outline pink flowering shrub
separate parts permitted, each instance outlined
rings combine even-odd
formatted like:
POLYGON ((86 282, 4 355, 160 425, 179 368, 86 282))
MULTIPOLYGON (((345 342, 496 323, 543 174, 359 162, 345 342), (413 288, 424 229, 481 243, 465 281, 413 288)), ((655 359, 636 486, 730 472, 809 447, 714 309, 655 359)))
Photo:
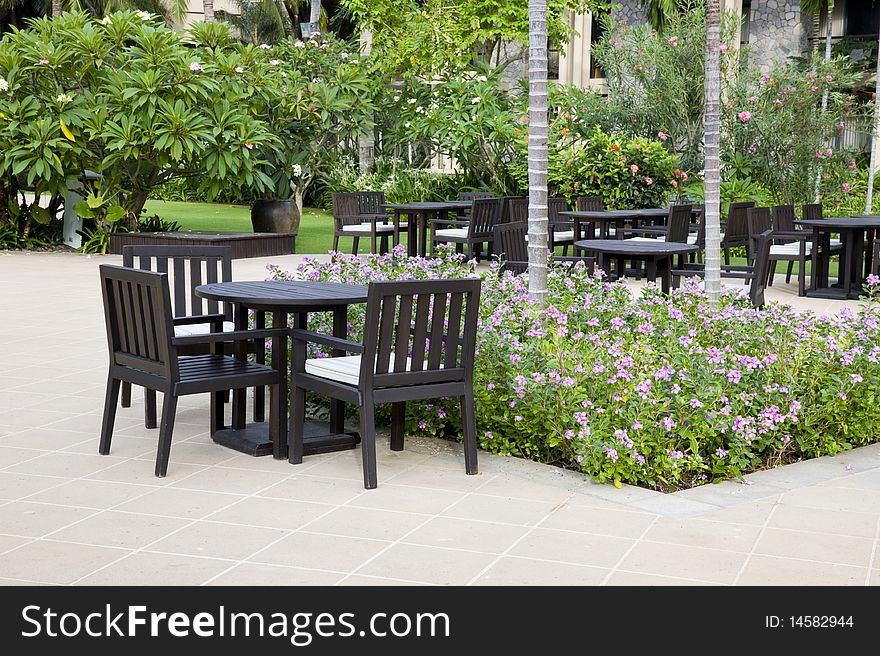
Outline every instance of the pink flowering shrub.
MULTIPOLYGON (((877 440, 880 376, 880 310, 871 302, 859 314, 844 311, 837 318, 798 313, 786 306, 773 305, 755 310, 740 292, 726 292, 717 307, 711 307, 695 280, 666 297, 655 287, 631 296, 624 282, 610 283, 578 266, 549 272, 549 304, 539 311, 527 296, 527 277, 484 272, 475 375, 478 434, 484 449, 581 470, 600 482, 627 483, 666 491, 689 487, 804 458, 832 454, 877 440)), ((272 268, 272 278, 289 277, 357 283, 388 278, 417 278, 476 275, 472 265, 453 253, 427 260, 408 258, 398 250, 389 255, 355 257, 336 253, 328 265, 307 260, 294 273, 272 268)), ((460 423, 457 400, 440 399, 408 404, 408 431, 430 435, 458 435, 460 423)), ((350 310, 351 337, 357 338, 363 307, 350 310)), ((312 328, 330 331, 330 317, 318 317, 312 328)))

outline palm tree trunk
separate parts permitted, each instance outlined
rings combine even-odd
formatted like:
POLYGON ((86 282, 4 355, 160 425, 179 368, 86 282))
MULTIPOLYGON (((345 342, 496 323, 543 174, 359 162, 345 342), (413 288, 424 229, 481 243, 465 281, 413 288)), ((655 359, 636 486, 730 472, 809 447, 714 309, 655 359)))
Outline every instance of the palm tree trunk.
POLYGON ((321 10, 321 0, 311 0, 310 13, 310 24, 312 33, 319 31, 319 26, 321 10))
MULTIPOLYGON (((827 8, 826 19, 825 52, 824 58, 826 62, 830 61, 832 50, 832 22, 834 2, 829 0, 825 3, 827 8)), ((820 186, 823 172, 823 168, 820 162, 815 181, 814 196, 814 203, 820 203, 820 186)), ((829 94, 828 87, 824 87, 821 105, 821 111, 824 116, 827 109, 828 98, 829 94)))
POLYGON ((547 0, 528 0, 529 30, 529 55, 528 59, 529 97, 528 170, 529 197, 528 216, 529 295, 541 305, 546 304, 547 292, 548 252, 548 120, 547 116, 548 100, 547 0))
POLYGON ((215 20, 214 9, 214 4, 213 0, 203 0, 203 14, 205 22, 212 22, 215 20))
POLYGON ((706 223, 705 230, 705 291, 711 304, 717 303, 720 296, 721 285, 720 266, 720 88, 721 84, 720 69, 720 0, 706 0, 706 27, 707 31, 706 46, 704 134, 704 208, 703 219, 706 223))
POLYGON ((870 146, 870 157, 865 210, 865 214, 872 215, 874 177, 877 164, 878 132, 880 129, 880 38, 878 38, 878 53, 875 84, 875 100, 872 131, 870 146))
MULTIPOLYGON (((362 174, 367 174, 371 172, 373 167, 374 161, 375 137, 374 128, 368 127, 367 133, 358 136, 359 164, 359 169, 362 174)), ((370 56, 372 49, 372 32, 369 28, 363 27, 359 38, 361 47, 360 52, 360 57, 366 57, 370 56)))
POLYGON ((52 17, 56 17, 61 15, 62 11, 61 0, 52 0, 51 5, 51 13, 52 17))

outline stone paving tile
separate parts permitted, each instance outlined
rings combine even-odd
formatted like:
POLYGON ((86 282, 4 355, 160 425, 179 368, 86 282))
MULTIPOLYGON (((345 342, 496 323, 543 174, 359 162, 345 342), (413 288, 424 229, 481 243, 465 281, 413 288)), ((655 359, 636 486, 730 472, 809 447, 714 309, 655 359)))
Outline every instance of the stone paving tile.
POLYGON ((205 518, 210 520, 234 524, 293 530, 304 526, 334 509, 332 505, 289 500, 254 497, 248 497, 205 518))
POLYGON ((477 493, 466 496, 442 512, 442 516, 489 521, 494 521, 531 526, 535 525, 552 513, 557 506, 557 502, 541 501, 533 501, 500 496, 491 496, 477 493))
POLYGON ((441 517, 437 517, 430 520, 401 539, 403 543, 416 544, 500 554, 507 550, 529 530, 527 527, 441 517))
POLYGON ((362 587, 389 586, 397 587, 400 586, 408 586, 410 587, 419 586, 423 587, 428 586, 434 586, 438 585, 419 582, 404 581, 400 580, 374 576, 348 575, 337 585, 343 586, 362 587))
POLYGON ((618 570, 612 573, 609 578, 605 581, 605 585, 616 586, 717 586, 722 584, 712 582, 658 575, 639 572, 633 572, 618 570))
MULTIPOLYGON (((463 498, 472 499, 478 495, 465 496, 466 493, 395 485, 389 483, 353 496, 348 502, 349 506, 429 514, 436 514, 445 510, 463 498)), ((294 488, 297 483, 301 485, 303 481, 301 479, 291 484, 294 488)))
MULTIPOLYGON (((0 562, 0 577, 52 584, 70 584, 102 567, 128 554, 126 550, 97 546, 39 540, 4 554, 0 562)), ((124 583, 131 586, 137 583, 130 580, 124 583)))
POLYGON ((106 511, 87 518, 75 524, 50 534, 51 539, 86 544, 133 549, 142 548, 170 533, 187 525, 187 520, 122 512, 106 511))
POLYGON ((199 519, 233 504, 242 499, 239 495, 181 489, 168 488, 162 487, 149 492, 142 496, 119 505, 116 509, 122 511, 191 519, 199 519))
POLYGON ((259 563, 294 566, 304 568, 326 570, 345 573, 351 572, 392 544, 390 542, 351 537, 300 532, 293 533, 251 557, 250 561, 259 563))
POLYGON ((620 569, 632 572, 641 572, 667 576, 698 579, 703 581, 727 584, 733 583, 748 555, 744 553, 714 549, 705 549, 684 545, 659 543, 642 541, 638 543, 619 565, 620 569))
POLYGON ((749 553, 754 546, 760 533, 760 527, 743 524, 729 524, 690 518, 671 518, 663 517, 649 528, 643 539, 646 541, 659 542, 749 553))
POLYGON ((624 555, 633 545, 633 541, 628 539, 565 531, 538 528, 533 530, 519 542, 508 554, 512 555, 607 568, 613 568, 624 555))
MULTIPOLYGON (((302 501, 318 502, 337 505, 358 501, 363 497, 378 494, 375 498, 375 503, 366 505, 372 507, 381 507, 381 501, 389 496, 396 500, 400 498, 396 494, 397 487, 388 485, 372 490, 366 495, 362 485, 350 480, 318 477, 303 474, 288 478, 260 492, 256 496, 302 501)), ((418 499, 418 495, 414 493, 413 497, 408 497, 407 502, 412 498, 418 499)), ((407 510, 407 508, 393 508, 401 510, 407 510)))
POLYGON ((871 555, 873 540, 869 539, 811 532, 766 528, 755 547, 755 554, 811 560, 846 565, 867 566, 871 555))
POLYGON ((152 491, 155 487, 121 483, 76 479, 64 482, 58 479, 49 479, 54 481, 55 485, 49 489, 36 491, 25 499, 34 502, 50 503, 96 509, 107 509, 121 504, 152 491))
POLYGON ((345 506, 336 508, 325 515, 309 523, 307 530, 315 532, 356 537, 362 537, 380 540, 397 540, 428 520, 431 515, 399 512, 345 506))
POLYGON ((866 582, 867 568, 825 563, 819 562, 761 555, 756 554, 751 557, 738 580, 738 585, 757 585, 761 586, 774 585, 824 586, 852 585, 863 586, 866 582))
POLYGON ((206 584, 210 586, 275 586, 279 585, 288 586, 330 586, 342 581, 344 574, 290 567, 242 563, 225 572, 206 584))
POLYGON ((56 487, 66 481, 62 479, 55 477, 51 477, 11 473, 0 470, 0 499, 13 500, 27 497, 45 490, 56 487))
POLYGON ((822 486, 811 486, 792 490, 781 497, 783 503, 788 504, 837 511, 845 511, 875 513, 880 513, 880 495, 874 494, 866 494, 862 491, 853 489, 822 486))
POLYGON ((197 556, 207 556, 237 560, 243 560, 263 549, 286 535, 284 530, 245 526, 205 521, 198 521, 182 528, 150 545, 148 551, 183 554, 197 556))
POLYGON ((45 455, 48 452, 40 450, 11 447, 7 447, 0 445, 0 468, 9 471, 14 467, 45 455))
POLYGON ((696 518, 715 521, 763 526, 777 505, 774 500, 747 502, 739 505, 712 510, 695 516, 696 518))
POLYGON ((6 534, 30 537, 41 537, 94 514, 95 510, 66 506, 45 504, 22 501, 14 501, 0 507, 0 529, 6 534))
POLYGON ((31 538, 18 536, 0 535, 0 554, 7 552, 31 541, 31 538))
POLYGON ((85 454, 54 452, 44 452, 37 457, 6 468, 6 471, 17 473, 45 475, 74 478, 91 475, 123 462, 123 459, 111 455, 103 456, 96 454, 89 455, 85 454))
POLYGON ((493 564, 472 583, 477 586, 512 585, 520 586, 531 585, 580 586, 597 585, 602 582, 610 570, 596 567, 553 562, 526 558, 505 556, 493 564))
POLYGON ((235 564, 234 561, 193 557, 184 555, 138 552, 127 556, 99 570, 94 571, 78 582, 82 585, 141 586, 172 585, 187 586, 200 585, 212 579, 235 564))
POLYGON ((868 538, 875 538, 880 514, 851 512, 842 510, 831 510, 812 508, 808 508, 787 504, 783 501, 776 509, 768 524, 769 527, 799 530, 807 529, 811 531, 823 533, 845 535, 868 538))
POLYGON ((436 548, 432 547, 402 544, 395 544, 359 569, 355 573, 395 578, 402 578, 407 580, 452 585, 464 585, 479 573, 497 557, 489 554, 436 548))
POLYGON ((254 471, 225 469, 210 467, 171 484, 171 488, 243 494, 254 494, 280 482, 286 478, 289 474, 254 471))
POLYGON ((629 538, 639 538, 655 520, 656 516, 652 514, 625 510, 594 508, 581 506, 572 506, 566 503, 555 511, 541 523, 541 528, 551 528, 629 538))

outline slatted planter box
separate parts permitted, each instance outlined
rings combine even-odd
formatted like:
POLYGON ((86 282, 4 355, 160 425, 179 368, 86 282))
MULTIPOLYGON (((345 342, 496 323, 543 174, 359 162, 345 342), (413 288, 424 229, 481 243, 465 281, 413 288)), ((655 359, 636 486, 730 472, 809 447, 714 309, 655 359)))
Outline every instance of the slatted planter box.
POLYGON ((246 258, 292 254, 295 250, 296 233, 231 233, 181 232, 134 232, 130 233, 111 233, 109 252, 113 254, 121 254, 124 245, 171 245, 192 246, 227 245, 232 247, 233 258, 246 258))

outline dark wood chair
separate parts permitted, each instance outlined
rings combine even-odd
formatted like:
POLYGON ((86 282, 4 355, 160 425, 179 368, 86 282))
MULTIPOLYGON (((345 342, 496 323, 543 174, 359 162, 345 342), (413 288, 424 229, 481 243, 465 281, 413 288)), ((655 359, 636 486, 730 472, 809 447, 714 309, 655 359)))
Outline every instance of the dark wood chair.
MULTIPOLYGON (((526 222, 497 224, 494 229, 496 254, 501 262, 499 273, 510 271, 517 275, 528 271, 528 226, 526 222)), ((595 258, 582 256, 564 256, 550 255, 549 263, 551 266, 558 265, 572 265, 582 261, 590 274, 594 271, 595 258)))
POLYGON ((815 204, 802 204, 801 213, 803 220, 815 220, 824 218, 823 214, 822 205, 814 203, 815 204))
MULTIPOLYGON (((627 237, 628 240, 643 241, 657 240, 677 243, 682 243, 696 245, 699 234, 691 232, 692 205, 670 205, 666 226, 646 227, 628 231, 639 236, 627 237)), ((679 268, 684 266, 684 255, 679 255, 679 268)))
POLYGON ((479 199, 493 199, 497 198, 496 194, 490 191, 472 191, 468 192, 459 192, 456 200, 465 201, 471 201, 479 199))
MULTIPOLYGON (((198 285, 217 282, 228 282, 232 280, 232 248, 228 246, 179 246, 131 245, 122 248, 122 260, 125 267, 169 274, 173 312, 174 336, 181 336, 234 330, 232 308, 229 304, 221 304, 215 301, 207 301, 195 295, 194 290, 198 285)), ((154 429, 157 425, 156 391, 145 389, 145 427, 154 429)), ((255 420, 264 421, 264 391, 260 387, 255 393, 255 420)), ((179 348, 179 355, 198 355, 210 352, 209 345, 193 345, 179 348)), ((122 387, 122 407, 131 407, 131 383, 125 382, 122 387)), ((262 362, 262 348, 252 348, 262 362)))
POLYGON ((376 404, 392 403, 391 450, 403 450, 405 407, 407 401, 457 396, 461 404, 466 474, 477 474, 477 443, 475 431, 473 369, 481 281, 475 278, 433 280, 372 282, 369 286, 363 344, 293 328, 293 365, 289 443, 290 463, 302 463, 305 414, 305 394, 307 390, 358 405, 360 410, 360 427, 365 489, 375 489, 377 485, 374 409, 376 404), (311 342, 356 354, 342 357, 306 359, 306 345, 311 342))
MULTIPOLYGON (((598 196, 580 196, 575 199, 575 211, 604 211, 605 207, 603 199, 598 196)), ((586 221, 580 223, 582 233, 577 239, 592 239, 596 238, 596 225, 586 221)), ((612 228, 610 228, 611 236, 616 231, 612 228)))
MULTIPOLYGON (((795 210, 793 205, 777 205, 772 208, 772 221, 775 244, 790 244, 805 241, 808 245, 812 244, 813 233, 811 229, 798 228, 795 222, 796 218, 795 210)), ((831 239, 831 252, 843 250, 840 239, 831 239)), ((785 281, 789 283, 792 276, 794 260, 788 262, 785 281)), ((775 274, 776 260, 771 260, 770 285, 775 274)), ((819 212, 821 215, 821 205, 815 205, 819 212)), ((811 253, 811 245, 809 248, 811 253)))
POLYGON ((563 250, 563 255, 567 255, 569 245, 574 250, 573 244, 575 240, 574 229, 574 222, 570 218, 560 215, 559 212, 570 210, 567 200, 563 197, 550 197, 548 200, 548 225, 550 250, 554 251, 557 246, 562 246, 563 250))
POLYGON ((500 221, 502 200, 498 198, 481 198, 473 201, 470 217, 466 220, 445 220, 441 225, 454 227, 439 228, 432 224, 431 235, 431 251, 433 255, 436 243, 455 243, 459 252, 466 250, 468 258, 479 259, 482 252, 482 245, 487 244, 487 254, 491 254, 494 236, 493 229, 500 221))
POLYGON ((514 196, 503 197, 503 204, 501 220, 500 222, 505 223, 521 221, 527 221, 528 215, 528 197, 514 196))
MULTIPOLYGON (((756 236, 753 242, 753 246, 755 257, 753 263, 745 265, 721 265, 721 279, 739 278, 749 282, 749 288, 748 295, 751 302, 755 307, 762 307, 765 302, 765 293, 770 265, 770 249, 772 241, 772 231, 768 230, 756 236)), ((701 263, 687 263, 683 268, 671 269, 673 287, 679 287, 681 277, 705 277, 705 265, 701 263)))
POLYGON ((730 265, 730 249, 739 246, 743 246, 748 248, 749 236, 747 213, 748 208, 756 206, 754 201, 745 201, 743 202, 733 202, 729 204, 727 218, 723 229, 723 233, 721 239, 721 249, 724 253, 724 260, 726 265, 730 265))
POLYGON ((241 360, 223 354, 223 343, 287 338, 287 330, 283 328, 209 333, 176 337, 169 287, 168 274, 108 265, 99 265, 110 360, 99 449, 102 455, 109 454, 121 383, 126 382, 164 394, 155 471, 156 476, 163 477, 167 472, 178 397, 198 393, 211 393, 210 428, 212 434, 223 427, 222 394, 228 390, 270 385, 272 389, 269 432, 273 438, 286 439, 285 413, 287 392, 286 358, 279 351, 271 366, 241 360), (180 349, 210 345, 212 352, 193 356, 181 356, 180 349))
POLYGON ((382 192, 336 192, 331 195, 334 226, 333 250, 337 252, 340 237, 352 237, 352 254, 357 254, 361 237, 370 238, 371 253, 388 252, 388 237, 392 236, 395 247, 399 242, 399 226, 389 223, 391 216, 379 206, 378 212, 361 212, 361 207, 374 207, 367 193, 381 193, 382 192))
MULTIPOLYGON (((792 240, 793 231, 778 235, 773 229, 771 208, 765 207, 753 207, 747 209, 750 238, 749 257, 754 260, 755 237, 767 231, 772 231, 772 240, 769 252, 768 281, 768 286, 772 286, 772 277, 775 273, 775 262, 780 261, 787 261, 790 267, 794 262, 798 262, 798 296, 806 296, 806 267, 807 259, 812 253, 812 240, 805 235, 803 238, 792 240)), ((790 281, 790 276, 786 276, 786 282, 790 281)))

